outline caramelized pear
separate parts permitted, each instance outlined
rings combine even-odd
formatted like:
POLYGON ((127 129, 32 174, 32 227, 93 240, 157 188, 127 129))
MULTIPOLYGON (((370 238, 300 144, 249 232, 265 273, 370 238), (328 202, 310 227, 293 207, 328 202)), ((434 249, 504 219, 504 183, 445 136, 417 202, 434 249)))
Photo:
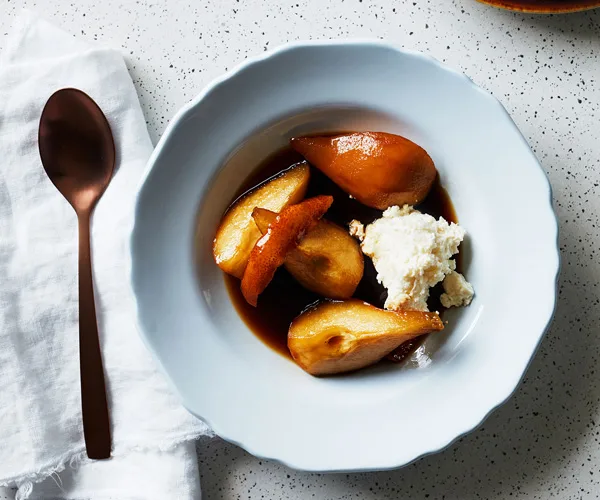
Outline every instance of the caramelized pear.
MULTIPOLYGON (((350 298, 354 293, 363 275, 364 267, 363 255, 357 241, 349 235, 347 231, 332 222, 321 219, 313 228, 309 230, 296 247, 289 251, 285 257, 284 266, 293 277, 304 287, 327 298, 336 299, 343 299, 350 298)), ((261 208, 256 208, 253 212, 253 217, 260 231, 265 235, 269 226, 278 215, 274 212, 261 208)))
POLYGON ((215 261, 222 270, 238 278, 242 277, 251 252, 261 235, 252 218, 252 212, 255 207, 263 207, 278 212, 288 205, 297 203, 304 198, 310 177, 310 168, 306 162, 302 162, 291 167, 279 175, 267 181, 238 199, 228 210, 224 216, 217 231, 213 246, 213 253, 215 261))
POLYGON ((383 210, 395 205, 403 206, 404 204, 415 205, 423 201, 429 192, 438 172, 431 158, 423 148, 401 136, 380 132, 366 132, 329 136, 292 138, 291 143, 292 147, 345 191, 367 206, 383 210))
POLYGON ((267 231, 258 241, 252 250, 242 279, 241 288, 242 293, 247 302, 253 306, 257 305, 258 297, 270 283, 278 267, 282 265, 288 252, 295 247, 305 234, 311 229, 330 207, 333 201, 332 196, 319 196, 307 199, 298 204, 289 206, 283 209, 269 226, 267 231))
POLYGON ((263 208, 257 207, 252 211, 252 216, 256 225, 260 231, 263 235, 267 232, 270 224, 276 219, 278 214, 276 212, 263 208))
POLYGON ((288 335, 288 347, 294 359, 301 368, 313 375, 329 375, 357 370, 375 363, 383 358, 404 342, 421 335, 443 329, 443 323, 437 313, 416 311, 395 312, 379 309, 365 302, 355 299, 338 302, 325 301, 309 309, 296 318, 291 324, 288 335))

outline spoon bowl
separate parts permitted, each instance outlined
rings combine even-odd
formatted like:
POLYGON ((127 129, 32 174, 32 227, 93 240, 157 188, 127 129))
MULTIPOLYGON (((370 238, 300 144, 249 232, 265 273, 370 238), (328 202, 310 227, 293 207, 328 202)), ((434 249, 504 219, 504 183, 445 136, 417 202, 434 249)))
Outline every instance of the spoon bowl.
POLYGON ((74 209, 78 217, 79 237, 79 336, 82 413, 84 435, 88 457, 96 460, 110 457, 111 443, 107 400, 94 303, 90 242, 90 217, 93 209, 109 183, 115 166, 115 147, 109 124, 100 108, 88 95, 79 90, 70 88, 57 91, 48 100, 41 115, 38 140, 41 160, 48 177, 74 209))
POLYGON ((52 95, 45 106, 40 123, 39 138, 39 147, 44 168, 50 179, 76 211, 91 210, 106 188, 113 173, 115 162, 115 148, 109 125, 103 113, 94 101, 82 91, 75 89, 61 89, 52 95))

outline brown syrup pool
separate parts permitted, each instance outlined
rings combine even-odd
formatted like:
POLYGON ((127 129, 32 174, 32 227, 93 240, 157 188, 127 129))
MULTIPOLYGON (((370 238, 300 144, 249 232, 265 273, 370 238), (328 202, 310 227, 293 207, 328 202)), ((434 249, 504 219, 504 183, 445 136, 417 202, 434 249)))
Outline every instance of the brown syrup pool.
MULTIPOLYGON (((248 327, 266 344, 276 351, 291 358, 287 346, 287 334, 291 321, 308 306, 323 298, 303 288, 282 266, 268 287, 259 297, 258 307, 254 308, 246 302, 240 290, 240 280, 225 274, 225 281, 228 292, 237 311, 248 327)), ((351 198, 318 170, 311 166, 311 178, 306 197, 321 195, 332 195, 334 202, 324 218, 346 228, 351 220, 355 219, 367 224, 380 217, 383 211, 368 207, 351 198)), ((285 148, 266 159, 245 182, 234 200, 263 181, 296 163, 305 159, 290 148, 285 148)), ((376 272, 370 259, 365 256, 364 275, 353 297, 383 308, 387 294, 386 290, 376 281, 376 272)), ((454 208, 448 195, 437 179, 430 193, 424 202, 418 206, 419 210, 437 217, 441 216, 450 222, 458 222, 454 208)), ((425 337, 401 345, 389 358, 394 361, 401 361, 411 354, 425 337)), ((442 291, 439 285, 432 289, 430 299, 428 303, 430 310, 444 312, 439 300, 442 291)), ((457 270, 461 272, 461 262, 457 254, 457 270)))

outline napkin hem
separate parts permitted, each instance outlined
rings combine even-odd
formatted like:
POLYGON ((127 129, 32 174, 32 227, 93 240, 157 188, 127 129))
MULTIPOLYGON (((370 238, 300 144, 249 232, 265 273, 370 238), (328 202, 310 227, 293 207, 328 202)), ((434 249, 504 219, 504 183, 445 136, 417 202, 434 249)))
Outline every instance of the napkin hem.
MULTIPOLYGON (((87 458, 85 446, 81 446, 62 455, 51 464, 47 464, 39 468, 35 471, 31 471, 20 475, 7 478, 0 483, 0 487, 17 487, 18 489, 14 500, 26 500, 31 494, 33 490, 33 484, 41 482, 55 474, 59 474, 65 470, 67 466, 76 469, 83 465, 93 461, 87 458)), ((200 431, 196 431, 179 435, 166 436, 159 441, 150 446, 136 445, 122 447, 117 453, 112 453, 112 457, 119 457, 134 452, 169 452, 185 442, 196 441, 200 436, 211 435, 211 431, 208 429, 204 432, 200 431)))
POLYGON ((0 487, 17 487, 18 489, 14 500, 24 500, 29 497, 32 492, 34 483, 38 483, 53 475, 64 471, 68 463, 75 469, 83 462, 86 452, 84 447, 79 448, 65 453, 51 463, 46 464, 35 471, 27 472, 18 476, 7 478, 2 482, 0 482, 0 487))

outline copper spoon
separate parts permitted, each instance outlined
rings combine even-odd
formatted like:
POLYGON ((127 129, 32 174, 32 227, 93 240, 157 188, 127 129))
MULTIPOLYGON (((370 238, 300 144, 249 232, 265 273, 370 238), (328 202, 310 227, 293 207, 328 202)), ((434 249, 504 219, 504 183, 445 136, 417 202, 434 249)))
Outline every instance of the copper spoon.
POLYGON ((90 216, 97 202, 105 190, 111 178, 115 164, 115 149, 111 130, 104 114, 93 100, 80 90, 70 88, 59 90, 50 97, 43 110, 40 121, 38 141, 42 163, 49 178, 74 209, 77 215, 79 232, 79 338, 82 415, 85 442, 88 457, 94 459, 110 458, 111 441, 108 410, 103 369, 95 310, 90 252, 90 216))

